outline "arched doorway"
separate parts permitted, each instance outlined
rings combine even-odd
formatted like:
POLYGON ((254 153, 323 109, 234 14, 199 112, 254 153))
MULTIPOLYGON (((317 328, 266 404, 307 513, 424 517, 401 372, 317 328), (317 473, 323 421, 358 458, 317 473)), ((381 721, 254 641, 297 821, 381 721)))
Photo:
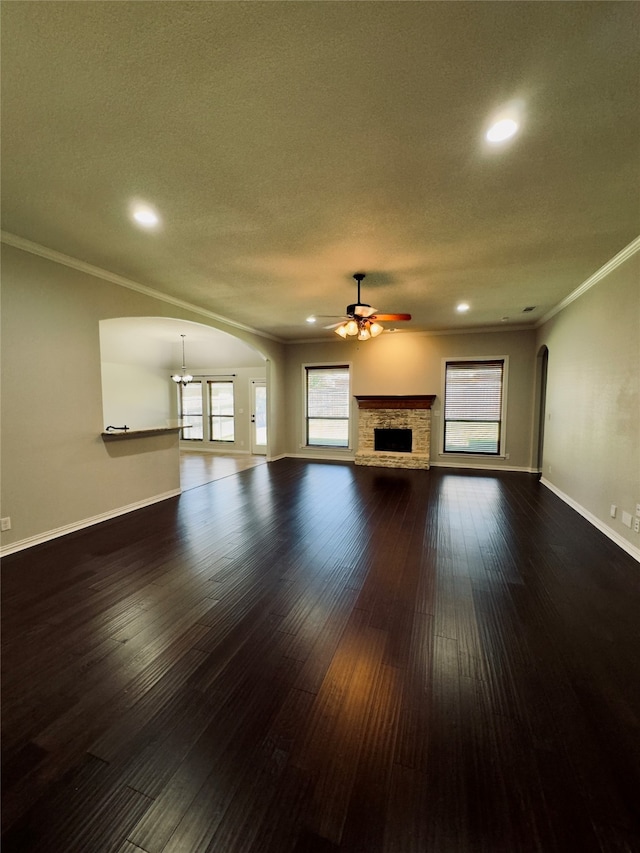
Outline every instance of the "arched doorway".
POLYGON ((150 428, 176 422, 179 417, 194 426, 180 434, 180 484, 184 491, 266 461, 266 447, 257 456, 252 447, 252 381, 261 380, 266 394, 268 381, 267 360, 263 354, 238 338, 207 325, 168 317, 122 317, 100 321, 100 334, 103 412, 105 423, 128 423, 131 428, 150 428), (171 381, 171 375, 181 373, 183 339, 185 344, 186 372, 194 377, 185 387, 171 381))

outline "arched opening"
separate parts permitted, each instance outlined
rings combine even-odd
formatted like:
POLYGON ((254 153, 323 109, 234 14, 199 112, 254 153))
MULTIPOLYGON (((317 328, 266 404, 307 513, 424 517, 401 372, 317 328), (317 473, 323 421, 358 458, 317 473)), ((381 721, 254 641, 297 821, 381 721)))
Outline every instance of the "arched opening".
POLYGON ((543 467, 544 435, 545 431, 547 380, 549 350, 544 344, 540 349, 537 356, 535 381, 536 395, 534 430, 535 466, 538 473, 541 474, 543 467))
POLYGON ((268 393, 268 370, 265 356, 238 338, 207 325, 172 318, 156 317, 125 317, 100 321, 100 332, 103 414, 105 424, 140 429, 177 424, 180 417, 192 425, 180 433, 180 457, 181 489, 188 489, 266 461, 267 445, 256 447, 253 436, 255 418, 253 410, 254 386, 259 382, 268 393), (186 387, 171 380, 172 374, 181 374, 183 359, 183 340, 187 373, 194 377, 186 387))

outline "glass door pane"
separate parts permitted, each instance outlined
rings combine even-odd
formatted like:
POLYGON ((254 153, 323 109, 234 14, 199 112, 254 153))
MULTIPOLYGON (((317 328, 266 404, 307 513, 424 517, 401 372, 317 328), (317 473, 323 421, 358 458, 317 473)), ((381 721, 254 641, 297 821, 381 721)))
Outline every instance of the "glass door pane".
POLYGON ((267 448, 267 403, 266 382, 256 380, 252 380, 252 431, 251 450, 253 454, 266 454, 267 448))

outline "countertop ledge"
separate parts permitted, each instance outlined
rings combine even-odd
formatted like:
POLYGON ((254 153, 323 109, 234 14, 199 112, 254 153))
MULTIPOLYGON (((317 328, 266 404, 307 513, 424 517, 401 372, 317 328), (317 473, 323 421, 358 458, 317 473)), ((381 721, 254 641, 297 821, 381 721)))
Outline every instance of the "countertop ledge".
POLYGON ((143 428, 131 428, 125 429, 119 428, 115 428, 111 430, 104 430, 101 434, 102 439, 117 439, 141 437, 158 434, 176 433, 191 426, 190 424, 174 423, 169 425, 143 428))

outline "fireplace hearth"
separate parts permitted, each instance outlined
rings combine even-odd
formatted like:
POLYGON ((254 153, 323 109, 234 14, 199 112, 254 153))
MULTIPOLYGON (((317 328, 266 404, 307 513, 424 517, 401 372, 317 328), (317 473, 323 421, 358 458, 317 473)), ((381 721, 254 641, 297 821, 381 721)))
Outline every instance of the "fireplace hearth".
POLYGON ((428 469, 430 465, 430 443, 431 407, 436 395, 415 395, 411 396, 356 396, 359 408, 358 441, 355 463, 360 465, 384 467, 428 469))

